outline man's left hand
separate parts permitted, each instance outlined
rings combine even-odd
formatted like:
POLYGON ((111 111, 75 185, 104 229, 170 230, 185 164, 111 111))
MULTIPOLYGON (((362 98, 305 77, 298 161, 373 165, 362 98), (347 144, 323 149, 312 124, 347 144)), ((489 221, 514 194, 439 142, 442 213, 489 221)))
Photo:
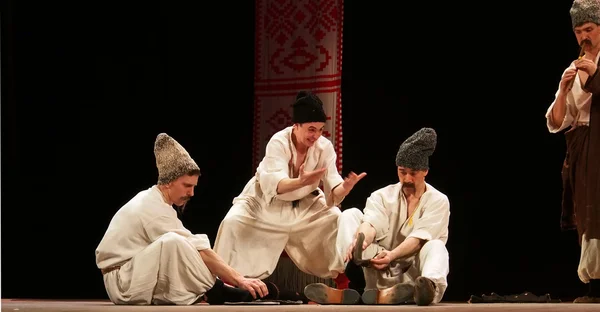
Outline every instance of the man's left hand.
POLYGON ((383 270, 387 269, 387 268, 392 260, 393 260, 391 252, 387 250, 383 250, 374 258, 370 260, 371 262, 373 267, 379 270, 383 270))
POLYGON ((365 176, 366 176, 366 173, 364 172, 359 175, 353 172, 350 172, 346 178, 344 180, 343 185, 344 189, 349 191, 350 190, 354 187, 355 184, 365 176))
POLYGON ((597 65, 592 61, 588 59, 579 59, 574 62, 575 67, 579 70, 581 70, 587 73, 590 77, 594 75, 597 69, 597 65))

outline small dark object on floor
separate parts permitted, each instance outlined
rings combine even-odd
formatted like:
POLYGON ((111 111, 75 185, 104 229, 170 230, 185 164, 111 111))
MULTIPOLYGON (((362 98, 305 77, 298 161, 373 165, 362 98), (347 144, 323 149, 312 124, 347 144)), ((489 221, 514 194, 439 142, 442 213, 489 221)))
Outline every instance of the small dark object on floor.
POLYGON ((472 295, 467 303, 533 303, 559 303, 562 301, 559 299, 552 299, 549 293, 541 296, 537 296, 529 292, 524 292, 520 294, 514 295, 508 295, 502 296, 493 292, 489 295, 485 295, 479 296, 472 295))
POLYGON ((303 304, 303 302, 302 301, 280 300, 259 300, 261 299, 253 301, 247 302, 225 302, 225 305, 296 305, 303 304))

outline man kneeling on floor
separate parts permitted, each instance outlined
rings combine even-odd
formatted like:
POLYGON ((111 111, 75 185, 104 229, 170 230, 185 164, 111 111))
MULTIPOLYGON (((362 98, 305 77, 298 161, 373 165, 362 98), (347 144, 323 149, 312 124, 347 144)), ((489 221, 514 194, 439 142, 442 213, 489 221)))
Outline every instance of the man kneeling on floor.
POLYGON ((96 265, 101 269, 107 294, 113 303, 121 305, 134 305, 165 304, 190 305, 205 300, 210 304, 223 304, 227 302, 248 302, 257 299, 271 299, 278 289, 272 284, 267 285, 259 279, 246 278, 229 266, 212 250, 206 234, 193 234, 182 225, 172 205, 178 206, 181 211, 192 197, 200 175, 200 169, 184 148, 167 134, 161 133, 156 138, 154 149, 158 171, 158 183, 140 192, 118 210, 112 219, 96 251, 96 265), (226 283, 236 286, 230 288, 226 283))
POLYGON ((424 181, 429 169, 429 157, 435 149, 437 138, 436 132, 430 128, 423 128, 403 142, 396 156, 396 160, 399 182, 377 190, 368 198, 362 215, 359 210, 344 215, 356 217, 353 227, 357 228, 354 241, 348 250, 345 261, 353 260, 347 265, 346 273, 350 281, 350 289, 335 289, 319 283, 311 284, 305 288, 305 295, 312 301, 323 304, 355 304, 361 301, 365 304, 408 304, 427 305, 440 302, 447 287, 447 276, 449 272, 449 255, 445 246, 448 236, 448 228, 450 212, 448 197, 424 181), (350 273, 353 264, 363 266, 364 276, 350 273), (365 291, 360 294, 361 282, 365 291))

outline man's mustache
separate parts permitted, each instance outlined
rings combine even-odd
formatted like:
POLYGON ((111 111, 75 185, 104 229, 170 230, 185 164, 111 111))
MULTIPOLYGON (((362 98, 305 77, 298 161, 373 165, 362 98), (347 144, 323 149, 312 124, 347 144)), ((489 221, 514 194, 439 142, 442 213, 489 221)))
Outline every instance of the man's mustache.
POLYGON ((415 187, 414 183, 405 183, 401 186, 404 188, 415 188, 415 187))

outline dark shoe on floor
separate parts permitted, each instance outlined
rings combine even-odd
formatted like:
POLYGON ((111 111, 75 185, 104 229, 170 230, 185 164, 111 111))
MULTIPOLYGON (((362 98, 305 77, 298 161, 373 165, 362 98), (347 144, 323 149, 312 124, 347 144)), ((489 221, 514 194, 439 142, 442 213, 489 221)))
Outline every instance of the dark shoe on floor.
POLYGON ((546 294, 541 296, 537 296, 534 294, 527 291, 517 295, 504 296, 506 302, 513 303, 548 303, 552 302, 552 300, 549 294, 546 294))
POLYGON ((573 303, 600 303, 600 297, 582 296, 584 297, 579 297, 575 299, 573 303))
POLYGON ((435 283, 428 278, 420 276, 416 279, 414 289, 415 287, 414 294, 414 300, 417 305, 422 306, 430 305, 433 301, 435 294, 435 283))
POLYGON ((314 283, 306 286, 304 290, 304 295, 311 301, 321 304, 334 304, 351 305, 358 304, 360 299, 360 294, 356 291, 352 289, 344 289, 342 290, 330 287, 322 283, 314 283))
POLYGON ((376 289, 368 289, 363 293, 362 298, 363 303, 371 305, 380 304, 402 304, 409 303, 413 298, 415 288, 412 284, 404 283, 400 283, 390 287, 382 290, 376 289))
POLYGON ((250 302, 254 300, 251 294, 246 290, 235 287, 232 287, 224 284, 220 279, 216 279, 214 286, 210 290, 205 293, 206 302, 212 305, 222 305, 226 302, 250 302))
POLYGON ((261 298, 259 299, 266 300, 278 300, 280 296, 280 292, 279 287, 272 282, 268 281, 263 281, 267 287, 268 293, 269 291, 268 295, 261 298))
POLYGON ((480 296, 472 295, 468 301, 468 303, 559 303, 563 302, 559 299, 552 299, 549 293, 541 296, 537 296, 529 292, 524 292, 520 294, 509 295, 505 295, 501 296, 494 292, 491 292, 489 296, 484 294, 480 296))
POLYGON ((269 294, 266 296, 259 298, 259 300, 264 301, 269 301, 278 302, 281 304, 291 304, 308 303, 308 299, 304 295, 294 291, 289 290, 282 288, 271 281, 263 280, 263 281, 267 287, 269 294))

